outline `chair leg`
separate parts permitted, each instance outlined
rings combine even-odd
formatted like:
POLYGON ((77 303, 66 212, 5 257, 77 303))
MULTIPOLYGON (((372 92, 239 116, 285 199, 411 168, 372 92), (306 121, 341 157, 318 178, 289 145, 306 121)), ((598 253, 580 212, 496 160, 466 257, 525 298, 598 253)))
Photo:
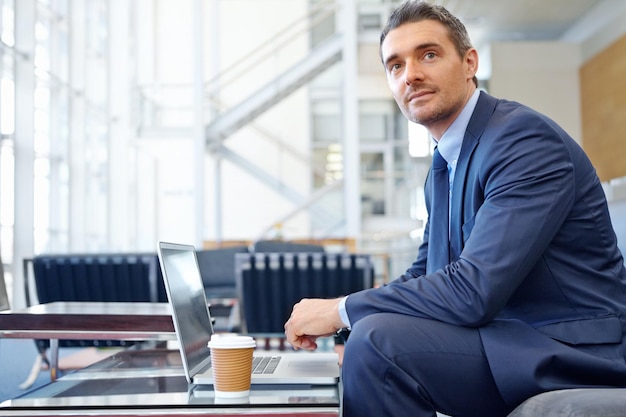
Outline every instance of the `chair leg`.
POLYGON ((42 370, 44 365, 50 367, 50 363, 47 356, 47 348, 42 345, 36 340, 34 340, 38 353, 35 359, 35 361, 28 376, 24 382, 19 385, 20 388, 25 390, 31 387, 35 382, 42 370))
POLYGON ((34 363, 28 376, 24 382, 19 385, 19 388, 25 390, 30 388, 34 384, 42 370, 42 366, 47 362, 47 358, 45 356, 45 351, 40 351, 36 357, 34 363))

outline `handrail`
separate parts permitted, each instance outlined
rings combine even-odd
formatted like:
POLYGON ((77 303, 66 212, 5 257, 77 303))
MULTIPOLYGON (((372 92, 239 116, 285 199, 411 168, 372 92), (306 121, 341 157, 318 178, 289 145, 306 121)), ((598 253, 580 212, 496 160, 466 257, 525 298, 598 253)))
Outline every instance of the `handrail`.
MULTIPOLYGON (((209 80, 204 83, 210 100, 214 99, 211 90, 214 85, 218 83, 220 88, 230 84, 239 78, 242 73, 248 72, 250 67, 254 66, 270 57, 278 50, 294 40, 296 35, 305 34, 309 33, 311 29, 326 18, 334 13, 338 6, 335 0, 326 0, 318 2, 317 6, 307 11, 305 15, 292 22, 286 27, 279 30, 275 33, 273 37, 256 46, 254 50, 247 53, 236 61, 242 70, 234 72, 230 68, 219 73, 209 80), (309 23, 306 26, 298 30, 290 36, 286 36, 302 21, 309 23), (256 56, 262 52, 264 52, 261 56, 249 64, 240 65, 256 56), (225 75, 231 76, 228 79, 222 80, 225 75), (329 5, 333 8, 326 9, 329 5), (319 12, 323 14, 315 15, 319 12), (265 49, 270 49, 266 53, 265 49), (308 19, 313 16, 312 20, 308 19)), ((216 107, 220 108, 220 103, 216 102, 216 107)))
POLYGON ((283 224, 314 204, 330 192, 344 185, 343 179, 339 179, 323 187, 318 189, 311 194, 308 199, 296 207, 290 212, 275 221, 258 236, 256 240, 261 240, 267 238, 277 223, 283 224))

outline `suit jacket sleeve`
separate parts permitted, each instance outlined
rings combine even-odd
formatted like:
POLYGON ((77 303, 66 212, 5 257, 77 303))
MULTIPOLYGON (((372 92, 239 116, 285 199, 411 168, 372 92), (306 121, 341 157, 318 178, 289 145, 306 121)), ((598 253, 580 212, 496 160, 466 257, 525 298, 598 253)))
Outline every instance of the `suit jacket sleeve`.
POLYGON ((421 276, 426 274, 426 267, 428 247, 428 242, 429 224, 427 221, 425 228, 423 238, 418 250, 418 254, 416 259, 406 273, 399 277, 392 282, 398 283, 421 276))

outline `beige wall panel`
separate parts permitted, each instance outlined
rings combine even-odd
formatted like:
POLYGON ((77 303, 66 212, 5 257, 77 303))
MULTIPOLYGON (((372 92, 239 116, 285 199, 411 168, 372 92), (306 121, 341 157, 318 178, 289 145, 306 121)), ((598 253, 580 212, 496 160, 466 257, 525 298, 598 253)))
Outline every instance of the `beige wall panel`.
POLYGON ((602 181, 606 181, 626 175, 626 34, 610 46, 587 61, 580 69, 583 146, 597 170, 599 176, 602 181))
POLYGON ((491 56, 492 74, 489 83, 489 92, 499 98, 518 101, 550 117, 560 125, 579 143, 582 137, 579 81, 580 51, 578 44, 569 42, 551 41, 539 41, 535 42, 500 42, 491 44, 491 56))

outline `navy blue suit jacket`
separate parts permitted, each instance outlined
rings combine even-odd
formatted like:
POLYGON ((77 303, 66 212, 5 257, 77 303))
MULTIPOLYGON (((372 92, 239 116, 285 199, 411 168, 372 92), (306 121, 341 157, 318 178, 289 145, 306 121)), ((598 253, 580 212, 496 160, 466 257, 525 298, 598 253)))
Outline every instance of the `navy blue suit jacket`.
MULTIPOLYGON (((351 294, 345 307, 352 324, 368 314, 390 312, 434 319, 457 325, 478 328, 493 375, 505 401, 515 404, 538 392, 553 389, 593 385, 626 386, 626 272, 611 223, 603 189, 590 161, 576 142, 552 120, 518 103, 495 99, 482 91, 466 131, 454 179, 451 207, 451 264, 434 272, 428 269, 428 224, 416 260, 403 276, 382 287, 351 294)), ((426 205, 430 207, 429 185, 426 181, 426 205)))

